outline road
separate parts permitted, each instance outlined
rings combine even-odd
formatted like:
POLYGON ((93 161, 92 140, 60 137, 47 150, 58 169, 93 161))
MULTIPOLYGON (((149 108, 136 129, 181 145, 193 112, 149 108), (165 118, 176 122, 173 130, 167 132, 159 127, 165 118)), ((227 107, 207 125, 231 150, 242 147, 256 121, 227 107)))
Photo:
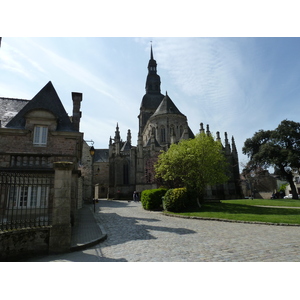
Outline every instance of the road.
POLYGON ((100 200, 100 211, 96 215, 108 237, 105 241, 89 249, 58 255, 52 255, 33 260, 37 261, 69 261, 92 262, 300 262, 300 227, 292 226, 280 226, 253 224, 187 219, 166 216, 159 212, 150 212, 143 209, 140 203, 121 201, 114 201, 100 200))

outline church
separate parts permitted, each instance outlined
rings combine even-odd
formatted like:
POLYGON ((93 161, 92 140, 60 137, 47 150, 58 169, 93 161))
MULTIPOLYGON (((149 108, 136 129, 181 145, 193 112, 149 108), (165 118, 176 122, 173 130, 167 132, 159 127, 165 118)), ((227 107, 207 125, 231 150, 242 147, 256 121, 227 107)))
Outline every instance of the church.
MULTIPOLYGON (((160 77, 157 73, 157 63, 154 58, 152 46, 150 52, 150 59, 148 65, 148 73, 145 88, 146 92, 142 99, 138 118, 139 122, 138 139, 137 146, 132 145, 131 131, 128 129, 126 140, 121 139, 118 123, 113 139, 112 136, 109 141, 108 159, 109 169, 109 175, 108 194, 109 198, 122 199, 126 199, 131 198, 134 191, 140 193, 144 190, 149 189, 158 188, 155 177, 154 165, 161 150, 167 151, 171 144, 176 143, 183 139, 190 139, 194 138, 194 134, 189 127, 187 118, 176 106, 168 94, 165 95, 161 93, 161 82, 160 77)), ((239 169, 238 155, 233 137, 230 145, 226 131, 223 145, 223 149, 229 163, 231 178, 226 184, 207 188, 206 199, 229 199, 240 198, 239 169)), ((210 135, 209 124, 204 130, 203 123, 200 123, 200 131, 210 135)), ((217 138, 221 142, 220 133, 216 132, 217 138)))

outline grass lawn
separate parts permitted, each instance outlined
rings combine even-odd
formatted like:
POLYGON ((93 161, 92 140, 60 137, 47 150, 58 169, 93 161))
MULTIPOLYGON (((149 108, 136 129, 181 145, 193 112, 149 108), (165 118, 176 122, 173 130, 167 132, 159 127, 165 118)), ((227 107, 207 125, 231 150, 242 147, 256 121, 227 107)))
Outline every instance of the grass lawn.
POLYGON ((186 216, 191 216, 223 219, 245 221, 251 221, 277 223, 300 224, 300 209, 288 208, 287 207, 300 207, 300 200, 287 199, 269 200, 255 199, 253 200, 244 199, 240 200, 222 200, 221 203, 204 203, 200 209, 194 209, 196 210, 175 214, 186 216), (274 207, 260 207, 257 205, 272 206, 281 206, 280 208, 274 207))

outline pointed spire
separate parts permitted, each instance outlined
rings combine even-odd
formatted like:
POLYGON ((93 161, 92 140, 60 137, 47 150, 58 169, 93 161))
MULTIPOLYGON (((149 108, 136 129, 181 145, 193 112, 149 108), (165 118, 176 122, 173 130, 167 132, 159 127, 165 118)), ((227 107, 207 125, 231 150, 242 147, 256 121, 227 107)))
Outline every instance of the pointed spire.
POLYGON ((154 58, 152 45, 151 43, 150 52, 150 59, 148 64, 148 68, 149 74, 156 74, 157 70, 157 64, 155 59, 154 58))
POLYGON ((127 141, 131 146, 131 133, 130 129, 128 129, 127 137, 127 141))
POLYGON ((206 134, 209 135, 210 135, 209 125, 207 124, 206 134))
POLYGON ((157 64, 155 59, 154 58, 152 45, 151 43, 150 52, 150 59, 148 65, 148 73, 146 81, 146 87, 145 85, 146 91, 146 93, 156 94, 159 93, 160 95, 160 87, 161 83, 160 81, 160 77, 157 73, 157 64))
POLYGON ((151 52, 150 59, 153 60, 153 52, 152 45, 152 41, 150 41, 151 43, 151 52))
POLYGON ((118 123, 117 124, 115 134, 115 142, 119 142, 120 140, 120 135, 118 123))
POLYGON ((237 152, 237 151, 234 138, 232 135, 232 150, 233 152, 237 152))
POLYGON ((229 145, 228 139, 227 132, 225 132, 225 148, 226 154, 230 154, 231 152, 230 143, 229 145))
POLYGON ((200 133, 204 133, 203 123, 201 121, 200 126, 200 133))
POLYGON ((219 142, 221 142, 220 133, 219 131, 216 132, 217 138, 215 139, 219 142))

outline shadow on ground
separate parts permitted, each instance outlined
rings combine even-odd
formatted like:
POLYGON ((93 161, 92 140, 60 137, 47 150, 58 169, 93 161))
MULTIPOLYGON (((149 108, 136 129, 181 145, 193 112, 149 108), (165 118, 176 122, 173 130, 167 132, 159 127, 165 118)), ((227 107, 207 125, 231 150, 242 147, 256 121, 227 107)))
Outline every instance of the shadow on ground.
POLYGON ((147 240, 156 239, 156 237, 151 234, 151 231, 155 231, 166 232, 175 234, 180 235, 191 234, 195 234, 196 232, 192 230, 184 228, 173 228, 162 226, 157 226, 152 224, 160 221, 159 219, 153 218, 151 214, 149 214, 149 218, 141 218, 137 216, 133 215, 132 217, 122 216, 118 214, 118 208, 123 207, 124 203, 121 201, 110 201, 100 200, 100 212, 99 217, 101 225, 108 230, 107 231, 108 237, 106 241, 103 242, 103 246, 108 246, 125 243, 134 240, 147 240))

